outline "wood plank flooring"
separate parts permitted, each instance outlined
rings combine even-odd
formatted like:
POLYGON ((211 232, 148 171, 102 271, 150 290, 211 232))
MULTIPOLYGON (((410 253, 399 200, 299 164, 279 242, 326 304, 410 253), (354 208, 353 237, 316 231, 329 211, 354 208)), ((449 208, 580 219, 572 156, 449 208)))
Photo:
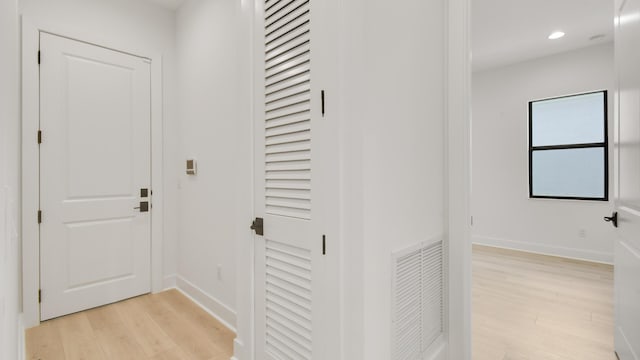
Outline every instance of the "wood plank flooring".
MULTIPOLYGON (((473 360, 616 360, 613 351, 613 270, 611 266, 474 245, 473 254, 473 360)), ((175 289, 161 293, 144 296, 48 321, 27 331, 27 360, 130 360, 227 360, 231 357, 234 334, 175 289)))
POLYGON ((613 345, 613 266, 474 245, 473 250, 473 360, 615 360, 613 345))
POLYGON ((157 294, 146 295, 121 302, 43 322, 40 326, 28 329, 26 333, 26 352, 28 360, 148 360, 228 360, 232 355, 235 334, 175 289, 157 294))

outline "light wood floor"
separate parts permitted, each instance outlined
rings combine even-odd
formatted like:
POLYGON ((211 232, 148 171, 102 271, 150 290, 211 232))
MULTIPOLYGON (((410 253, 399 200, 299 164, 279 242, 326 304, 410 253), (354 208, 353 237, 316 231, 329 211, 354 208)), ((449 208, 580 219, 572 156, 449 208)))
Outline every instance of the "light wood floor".
POLYGON ((613 345, 613 270, 612 266, 473 245, 473 360, 615 360, 613 345))
MULTIPOLYGON (((613 351, 613 270, 610 266, 479 246, 473 248, 473 360, 616 360, 613 351)), ((231 357, 234 334, 175 289, 158 294, 144 296, 48 321, 27 331, 27 360, 120 360, 135 359, 226 360, 231 357)))
POLYGON ((142 296, 114 304, 47 321, 37 327, 29 329, 26 334, 27 359, 34 360, 150 360, 228 360, 232 356, 233 340, 236 335, 176 290, 170 290, 158 294, 142 296))

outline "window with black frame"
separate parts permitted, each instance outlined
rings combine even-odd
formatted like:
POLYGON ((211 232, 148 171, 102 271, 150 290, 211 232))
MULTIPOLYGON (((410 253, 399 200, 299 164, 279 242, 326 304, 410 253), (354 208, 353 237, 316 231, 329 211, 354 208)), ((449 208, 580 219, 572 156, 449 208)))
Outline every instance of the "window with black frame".
POLYGON ((534 101, 529 102, 529 189, 531 198, 545 198, 607 201, 608 197, 608 145, 607 122, 607 91, 593 92, 534 101))

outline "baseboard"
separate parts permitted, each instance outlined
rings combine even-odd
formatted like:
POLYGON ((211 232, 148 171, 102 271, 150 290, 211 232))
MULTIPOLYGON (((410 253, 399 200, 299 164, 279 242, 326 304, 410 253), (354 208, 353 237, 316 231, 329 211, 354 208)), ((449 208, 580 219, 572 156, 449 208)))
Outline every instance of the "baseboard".
POLYGON ((234 338, 234 354, 231 360, 245 360, 249 359, 249 357, 247 353, 246 355, 246 350, 244 345, 241 340, 240 341, 237 337, 235 340, 234 338))
POLYGON ((445 340, 443 334, 438 338, 434 342, 423 354, 422 360, 447 360, 447 343, 445 340))
POLYGON ((205 292, 187 280, 176 274, 176 288, 198 305, 218 320, 224 325, 236 334, 235 323, 236 325, 236 313, 231 309, 220 301, 205 292))
POLYGON ((17 327, 18 327, 17 331, 18 337, 17 342, 18 349, 17 356, 18 354, 18 359, 22 360, 26 360, 26 351, 25 332, 26 330, 24 321, 23 312, 18 315, 17 327))
POLYGON ((523 251, 545 255, 557 256, 566 258, 586 261, 607 264, 613 264, 613 253, 609 253, 586 250, 541 244, 537 244, 484 236, 473 236, 471 241, 475 244, 515 250, 523 251))
POLYGON ((164 277, 163 282, 163 289, 165 290, 172 289, 177 287, 177 276, 176 274, 172 274, 164 277))
POLYGON ((621 327, 615 326, 615 341, 617 354, 619 357, 619 359, 626 360, 640 360, 637 354, 635 354, 632 348, 630 343, 625 335, 620 328, 621 327))

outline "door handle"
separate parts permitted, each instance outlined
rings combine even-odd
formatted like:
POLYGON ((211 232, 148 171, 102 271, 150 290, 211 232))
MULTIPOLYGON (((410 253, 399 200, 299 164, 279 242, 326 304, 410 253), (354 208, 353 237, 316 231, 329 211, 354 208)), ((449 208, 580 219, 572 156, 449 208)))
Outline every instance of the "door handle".
POLYGON ((614 225, 613 226, 617 228, 618 226, 618 213, 614 211, 611 217, 604 217, 604 219, 606 222, 610 222, 614 225))
POLYGON ((142 212, 148 212, 149 210, 149 202, 147 201, 141 201, 140 204, 140 206, 136 207, 133 208, 135 209, 139 209, 141 213, 142 212))
POLYGON ((252 223, 250 227, 250 229, 254 230, 257 236, 258 235, 263 235, 264 233, 264 223, 263 218, 259 218, 258 216, 252 223))

